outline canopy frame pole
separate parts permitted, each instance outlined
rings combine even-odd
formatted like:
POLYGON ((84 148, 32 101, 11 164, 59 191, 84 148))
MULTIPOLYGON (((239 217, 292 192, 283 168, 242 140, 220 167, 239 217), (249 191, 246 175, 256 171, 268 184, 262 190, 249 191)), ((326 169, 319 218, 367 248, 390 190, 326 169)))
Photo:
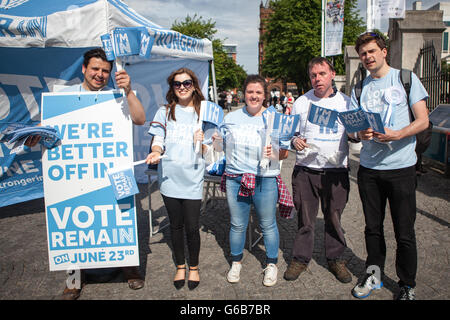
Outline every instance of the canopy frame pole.
POLYGON ((218 104, 217 90, 216 83, 215 68, 214 63, 214 59, 210 60, 211 70, 212 75, 213 89, 213 97, 214 103, 218 104))

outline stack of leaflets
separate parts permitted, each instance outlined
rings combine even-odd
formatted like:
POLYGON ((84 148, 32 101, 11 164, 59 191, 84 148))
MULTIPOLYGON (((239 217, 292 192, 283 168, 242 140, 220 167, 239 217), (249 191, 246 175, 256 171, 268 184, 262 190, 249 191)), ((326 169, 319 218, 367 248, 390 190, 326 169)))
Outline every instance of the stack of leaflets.
POLYGON ((7 144, 14 147, 14 149, 22 147, 22 150, 24 144, 28 137, 33 136, 40 136, 40 144, 49 149, 53 148, 60 144, 61 138, 58 131, 55 128, 47 126, 37 126, 18 123, 12 123, 5 129, 0 133, 0 142, 7 144))

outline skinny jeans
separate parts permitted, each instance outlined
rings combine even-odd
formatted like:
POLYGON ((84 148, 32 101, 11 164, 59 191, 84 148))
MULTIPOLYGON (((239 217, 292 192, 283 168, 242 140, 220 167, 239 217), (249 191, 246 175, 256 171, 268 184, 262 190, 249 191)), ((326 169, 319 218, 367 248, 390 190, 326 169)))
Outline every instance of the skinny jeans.
POLYGON ((241 261, 246 239, 246 232, 249 221, 250 210, 252 203, 255 209, 261 230, 263 234, 264 243, 266 251, 266 263, 277 263, 278 259, 279 239, 279 235, 276 218, 276 206, 278 199, 278 189, 276 177, 256 177, 255 186, 255 194, 246 197, 238 195, 240 187, 242 175, 235 177, 227 177, 226 182, 226 193, 231 219, 231 225, 229 237, 232 261, 241 261))
POLYGON ((414 288, 417 269, 417 252, 414 226, 416 217, 416 196, 415 192, 417 184, 415 166, 392 170, 374 170, 360 166, 358 172, 358 185, 360 197, 362 202, 365 220, 365 238, 367 253, 366 267, 373 265, 378 266, 383 273, 386 256, 386 247, 383 224, 385 216, 386 202, 389 200, 389 204, 397 246, 396 251, 396 270, 400 286, 407 285, 414 288))
POLYGON ((170 224, 170 228, 173 250, 176 264, 181 265, 185 264, 185 241, 184 232, 186 233, 187 245, 189 257, 189 266, 197 266, 199 263, 200 239, 199 226, 199 221, 201 204, 201 200, 181 199, 169 197, 162 195, 163 200, 168 213, 170 224))

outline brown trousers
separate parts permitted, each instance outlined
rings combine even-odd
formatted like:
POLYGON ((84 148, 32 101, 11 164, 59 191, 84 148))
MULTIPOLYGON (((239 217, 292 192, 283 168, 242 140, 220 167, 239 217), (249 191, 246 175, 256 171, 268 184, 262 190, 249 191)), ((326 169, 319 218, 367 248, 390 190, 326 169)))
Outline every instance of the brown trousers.
POLYGON ((340 258, 346 247, 346 243, 343 230, 340 222, 342 213, 346 205, 350 188, 348 173, 348 169, 326 169, 322 171, 316 171, 305 167, 295 166, 292 176, 293 198, 296 209, 298 213, 298 231, 295 238, 292 253, 293 259, 306 264, 311 260, 314 247, 314 235, 316 219, 320 202, 324 217, 325 233, 324 237, 325 253, 327 260, 335 260, 340 258))

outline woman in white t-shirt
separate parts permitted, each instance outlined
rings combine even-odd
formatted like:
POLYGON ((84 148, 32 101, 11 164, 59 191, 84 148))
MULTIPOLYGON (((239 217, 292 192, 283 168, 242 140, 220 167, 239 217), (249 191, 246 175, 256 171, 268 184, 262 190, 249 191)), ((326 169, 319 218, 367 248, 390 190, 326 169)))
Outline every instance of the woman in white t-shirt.
POLYGON ((231 218, 230 239, 230 246, 232 265, 226 279, 231 283, 239 282, 244 247, 251 205, 254 206, 263 235, 266 252, 266 265, 263 284, 267 286, 273 286, 277 279, 277 269, 276 264, 278 259, 279 237, 276 219, 276 207, 278 200, 278 184, 281 180, 280 176, 280 160, 287 157, 287 150, 276 150, 278 146, 265 146, 265 127, 262 113, 267 109, 267 84, 264 78, 258 75, 249 75, 244 83, 245 107, 229 113, 225 117, 222 132, 222 138, 214 136, 214 147, 224 150, 226 157, 226 166, 222 185, 226 184, 227 200, 231 218), (262 160, 267 157, 271 159, 271 163, 268 167, 261 166, 262 160))
POLYGON ((184 230, 186 231, 187 245, 189 256, 189 269, 188 286, 190 290, 195 289, 200 282, 198 269, 200 245, 199 222, 205 164, 201 156, 195 152, 195 145, 197 141, 203 141, 203 134, 199 122, 199 116, 201 101, 205 100, 200 87, 198 79, 192 70, 186 68, 182 68, 173 72, 167 80, 169 87, 166 97, 168 104, 158 110, 151 124, 149 132, 153 137, 151 152, 147 157, 147 164, 158 164, 158 178, 160 191, 169 216, 171 236, 177 270, 174 280, 174 285, 178 290, 185 285, 185 255, 184 230), (160 159, 161 154, 165 154, 164 158, 160 159))

